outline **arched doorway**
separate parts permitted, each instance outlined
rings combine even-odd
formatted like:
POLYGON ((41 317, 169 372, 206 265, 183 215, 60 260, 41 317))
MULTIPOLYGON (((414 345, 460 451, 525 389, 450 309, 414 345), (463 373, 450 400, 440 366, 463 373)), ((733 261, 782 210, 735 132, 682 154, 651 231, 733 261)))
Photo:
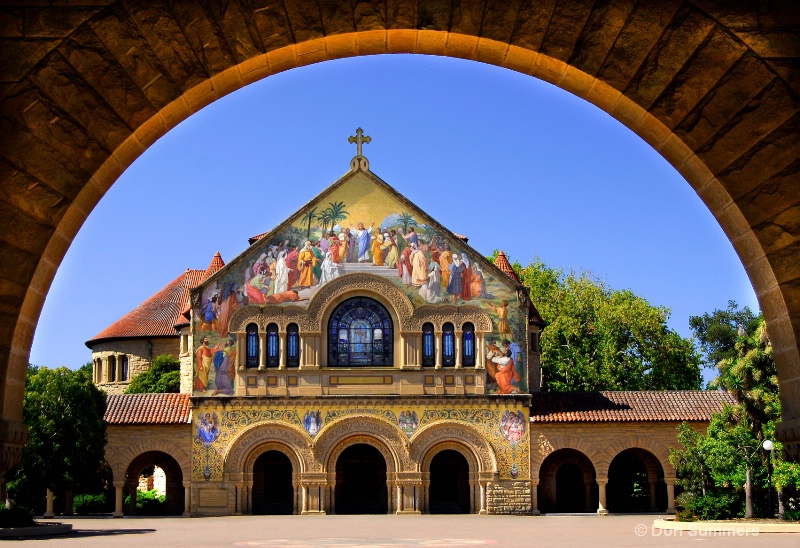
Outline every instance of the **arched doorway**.
POLYGON ((539 509, 543 512, 573 513, 593 512, 598 506, 598 489, 595 480, 595 469, 590 459, 580 451, 573 449, 560 449, 549 455, 543 462, 540 468, 540 482, 538 488, 539 509))
POLYGON ((265 452, 256 459, 253 468, 252 509, 253 514, 262 515, 286 515, 294 513, 294 488, 292 482, 292 464, 289 458, 282 452, 275 450, 265 452))
POLYGON ((607 509, 611 512, 634 512, 663 511, 667 508, 666 491, 662 466, 656 457, 648 451, 638 448, 633 448, 622 451, 614 458, 609 466, 607 492, 607 509))
POLYGON ((127 515, 181 515, 184 510, 184 498, 183 475, 180 465, 171 455, 160 451, 149 451, 139 455, 128 466, 125 478, 125 488, 129 497, 129 504, 123 509, 127 515), (156 468, 163 470, 165 491, 163 503, 154 497, 143 495, 139 487, 144 472, 146 477, 152 475, 156 468))
POLYGON ((388 512, 387 467, 385 459, 378 449, 366 444, 355 444, 344 450, 336 461, 335 512, 339 514, 384 514, 388 512))
POLYGON ((471 512, 470 503, 469 466, 465 457, 456 450, 444 450, 433 456, 430 467, 429 510, 431 514, 465 514, 471 512))

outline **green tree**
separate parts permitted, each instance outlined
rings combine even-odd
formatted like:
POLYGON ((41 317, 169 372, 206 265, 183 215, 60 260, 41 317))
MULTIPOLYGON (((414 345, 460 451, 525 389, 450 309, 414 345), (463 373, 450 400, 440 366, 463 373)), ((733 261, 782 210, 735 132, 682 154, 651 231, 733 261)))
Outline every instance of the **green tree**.
POLYGON ((180 392, 180 361, 171 355, 160 355, 153 359, 149 369, 133 378, 125 392, 126 394, 147 393, 176 393, 180 392))
POLYGON ((705 313, 701 316, 692 316, 688 321, 704 355, 704 366, 714 369, 724 359, 730 359, 736 356, 736 343, 741 335, 754 332, 759 322, 759 317, 747 307, 740 309, 735 301, 731 300, 725 310, 715 310, 711 313, 705 313))
POLYGON ((531 297, 546 325, 541 337, 543 384, 546 390, 563 391, 633 390, 700 389, 700 357, 690 339, 686 339, 667 327, 670 309, 655 306, 629 290, 614 290, 588 272, 565 272, 550 268, 537 258, 525 268, 516 263, 512 265, 523 283, 531 289, 531 297))
MULTIPOLYGON (((681 425, 678 437, 683 448, 672 450, 670 459, 678 471, 680 484, 691 493, 700 494, 689 506, 701 517, 731 517, 739 515, 751 516, 754 510, 754 495, 757 489, 763 490, 767 485, 767 470, 771 455, 760 447, 765 439, 774 440, 775 425, 780 419, 780 405, 776 371, 765 323, 761 316, 755 316, 748 310, 739 311, 734 303, 730 301, 728 309, 694 318, 693 326, 697 337, 707 356, 718 357, 717 367, 719 374, 708 386, 713 389, 724 389, 733 393, 738 402, 736 406, 728 406, 713 416, 705 436, 694 433, 688 425, 681 425)), ((782 460, 780 442, 774 441, 775 468, 774 485, 779 489, 800 487, 800 466, 782 460)))
POLYGON ((23 418, 29 429, 29 438, 24 448, 20 465, 10 476, 9 493, 18 503, 39 508, 47 488, 57 493, 99 490, 104 463, 104 449, 106 441, 106 425, 103 419, 106 408, 106 396, 94 384, 84 368, 74 371, 65 368, 51 369, 44 367, 30 366, 27 373, 23 404, 23 418))

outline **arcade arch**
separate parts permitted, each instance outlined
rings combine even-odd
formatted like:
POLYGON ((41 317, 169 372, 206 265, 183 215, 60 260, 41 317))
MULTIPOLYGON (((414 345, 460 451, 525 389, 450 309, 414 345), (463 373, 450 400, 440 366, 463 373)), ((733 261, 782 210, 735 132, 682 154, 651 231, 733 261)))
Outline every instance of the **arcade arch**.
POLYGON ((753 37, 790 35, 797 16, 792 1, 778 2, 767 18, 747 5, 733 7, 700 0, 680 4, 623 2, 612 14, 600 5, 527 12, 510 3, 488 9, 481 4, 422 9, 417 1, 400 0, 393 10, 359 4, 346 8, 324 0, 317 14, 247 10, 234 3, 217 14, 187 0, 181 10, 154 13, 150 5, 114 1, 94 9, 66 7, 42 17, 53 41, 50 49, 25 36, 10 36, 18 49, 3 73, 8 91, 1 102, 7 137, 0 146, 6 223, 0 234, 8 259, 0 268, 6 298, 0 330, 0 376, 2 399, 2 473, 17 461, 27 434, 22 419, 22 392, 33 333, 45 297, 64 253, 88 214, 122 172, 159 137, 205 105, 249 83, 290 68, 334 58, 381 53, 422 53, 466 58, 502 66, 548 81, 597 105, 649 142, 685 177, 718 220, 747 270, 767 320, 779 373, 784 420, 777 433, 791 457, 800 458, 800 270, 800 241, 795 227, 800 216, 796 163, 800 146, 797 131, 800 115, 793 75, 798 63, 793 41, 753 37), (157 15, 161 25, 142 24, 157 15))
MULTIPOLYGON (((170 454, 159 451, 148 451, 135 457, 127 467, 125 475, 125 486, 130 496, 130 506, 124 511, 129 515, 137 515, 137 493, 140 475, 145 469, 156 466, 163 470, 166 477, 165 509, 166 515, 182 515, 185 509, 185 503, 184 476, 179 463, 170 454)), ((144 513, 148 513, 145 508, 144 513)))

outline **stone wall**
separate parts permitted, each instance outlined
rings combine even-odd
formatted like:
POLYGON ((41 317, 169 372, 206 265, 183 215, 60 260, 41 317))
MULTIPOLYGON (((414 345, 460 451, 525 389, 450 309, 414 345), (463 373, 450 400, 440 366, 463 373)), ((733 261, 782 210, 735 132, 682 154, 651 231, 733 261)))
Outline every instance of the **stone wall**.
POLYGON ((151 359, 163 354, 167 354, 175 356, 179 356, 179 336, 149 339, 129 339, 104 342, 95 344, 92 349, 93 377, 96 384, 109 394, 120 394, 124 392, 133 377, 149 369, 151 363, 151 359), (124 381, 120 380, 120 360, 123 355, 128 357, 128 378, 124 381), (109 368, 109 360, 112 356, 116 357, 116 361, 118 368, 115 382, 110 381, 109 368), (97 363, 98 359, 102 360, 102 377, 98 379, 97 363))
MULTIPOLYGON (((677 446, 677 427, 680 423, 673 421, 652 422, 617 422, 531 423, 531 471, 533 479, 538 479, 541 466, 547 456, 560 449, 575 449, 588 457, 594 467, 597 477, 606 478, 611 460, 626 449, 637 448, 647 450, 660 461, 666 478, 675 478, 675 470, 669 462, 669 448, 677 446)), ((707 422, 696 422, 691 425, 700 432, 706 432, 707 422)))
POLYGON ((499 481, 487 483, 487 510, 489 514, 531 515, 531 481, 499 481))

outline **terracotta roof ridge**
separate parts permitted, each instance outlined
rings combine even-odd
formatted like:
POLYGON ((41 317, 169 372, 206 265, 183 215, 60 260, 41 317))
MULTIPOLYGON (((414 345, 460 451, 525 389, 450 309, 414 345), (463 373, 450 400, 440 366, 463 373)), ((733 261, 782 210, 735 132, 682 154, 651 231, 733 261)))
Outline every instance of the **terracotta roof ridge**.
POLYGON ((494 262, 495 266, 496 266, 504 273, 518 283, 521 283, 520 279, 514 271, 513 268, 502 250, 500 250, 494 262))

